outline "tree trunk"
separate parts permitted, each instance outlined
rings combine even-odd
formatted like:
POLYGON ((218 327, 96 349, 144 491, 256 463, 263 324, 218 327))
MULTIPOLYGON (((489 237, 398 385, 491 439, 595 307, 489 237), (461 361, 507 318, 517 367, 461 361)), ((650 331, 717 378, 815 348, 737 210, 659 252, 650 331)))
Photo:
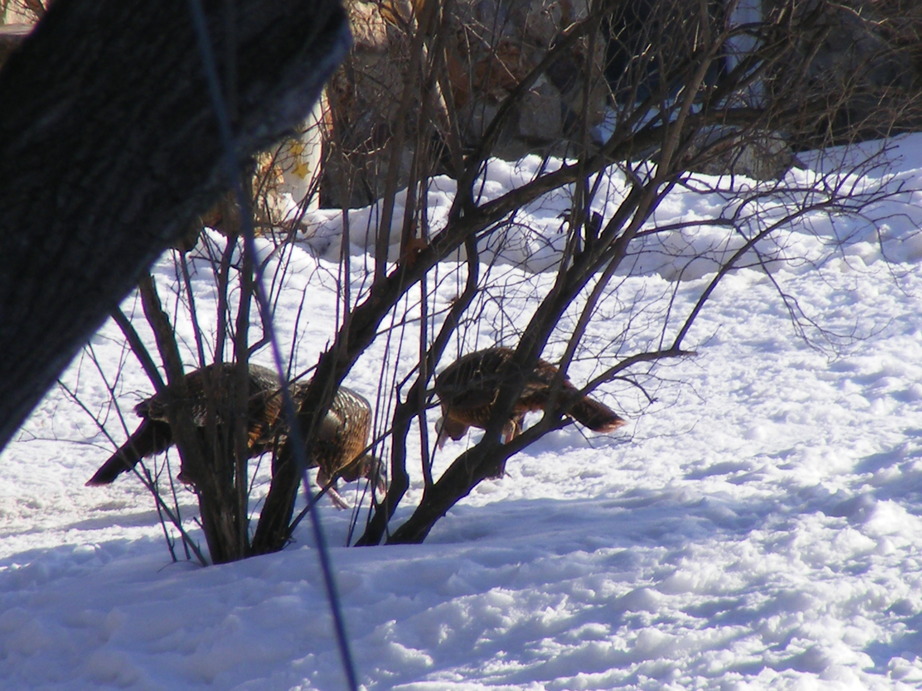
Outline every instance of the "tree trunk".
POLYGON ((508 446, 500 445, 497 435, 495 440, 491 442, 483 441, 457 458, 434 484, 427 489, 419 505, 410 518, 397 529, 387 540, 386 544, 410 544, 421 543, 425 540, 435 523, 440 519, 459 501, 465 497, 483 480, 501 474, 504 462, 511 454, 508 446))
MULTIPOLYGON (((233 181, 209 87, 189 2, 150 3, 137 0, 59 0, 0 72, 0 300, 0 445, 1 449, 81 345, 135 284, 140 273, 233 181)), ((239 162, 289 133, 307 114, 348 45, 348 27, 338 0, 201 0, 233 132, 233 156, 239 162)))
POLYGON ((251 554, 256 555, 279 551, 287 545, 291 536, 291 521, 299 484, 300 475, 297 462, 290 446, 286 444, 280 452, 276 467, 273 468, 272 479, 251 545, 251 554))

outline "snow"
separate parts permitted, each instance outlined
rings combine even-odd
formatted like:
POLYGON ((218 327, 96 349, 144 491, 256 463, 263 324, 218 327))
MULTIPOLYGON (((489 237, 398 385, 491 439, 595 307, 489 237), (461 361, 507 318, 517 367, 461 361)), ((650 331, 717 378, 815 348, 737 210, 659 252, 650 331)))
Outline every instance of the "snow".
MULTIPOLYGON (((859 218, 808 213, 790 220, 790 230, 765 255, 806 260, 771 264, 774 283, 756 266, 728 275, 688 337, 698 356, 665 363, 642 380, 657 400, 650 406, 629 386, 603 385, 597 395, 629 416, 630 426, 612 435, 586 435, 572 426, 551 434, 509 460, 504 479, 485 482, 446 515, 423 545, 346 548, 351 513, 321 508, 360 684, 365 688, 411 691, 499 689, 914 689, 922 686, 922 281, 917 265, 922 259, 922 135, 887 142, 890 165, 838 180, 859 192, 883 182, 895 193, 859 218), (803 333, 795 329, 777 286, 797 299, 803 333)), ((208 569, 171 560, 152 499, 134 476, 106 488, 86 488, 82 484, 133 427, 132 405, 152 390, 115 326, 108 323, 61 379, 86 407, 80 408, 62 386, 50 392, 0 460, 0 688, 340 689, 345 683, 310 528, 302 523, 295 544, 283 552, 208 569), (105 421, 108 440, 89 416, 105 421)), ((262 243, 275 283, 275 311, 284 353, 293 352, 297 369, 308 369, 332 336, 341 284, 349 284, 353 302, 369 284, 366 228, 376 225, 376 207, 350 212, 349 268, 338 265, 342 213, 318 210, 316 234, 278 253, 262 243)), ((611 345, 627 348, 659 334, 624 332, 623 309, 636 309, 634 327, 659 324, 658 301, 667 296, 677 314, 691 305, 721 257, 737 248, 718 229, 674 234, 667 246, 652 236, 614 285, 570 374, 579 384, 600 373, 611 345)), ((461 333, 467 349, 514 337, 552 280, 565 197, 559 194, 528 206, 484 257, 484 272, 506 288, 503 302, 486 300, 461 333)), ((393 322, 346 380, 378 407, 377 432, 383 432, 393 392, 418 347, 418 324, 393 322)), ((660 224, 739 211, 738 197, 722 182, 722 192, 676 188, 656 213, 660 224)), ((514 164, 493 162, 483 185, 488 198, 532 176, 541 162, 529 158, 514 164)), ((834 152, 824 152, 789 174, 807 196, 828 183, 834 152)), ((437 306, 447 305, 463 279, 460 266, 447 261, 433 278, 437 306)), ((201 315, 213 313, 214 292, 204 260, 196 261, 192 278, 201 315)), ((439 178, 430 195, 433 227, 444 221, 454 184, 439 178)), ((412 488, 400 510, 404 518, 420 495, 419 440, 411 435, 412 488)), ((153 270, 165 296, 180 283, 168 255, 153 270)), ((754 225, 783 217, 785 210, 767 203, 744 212, 754 225)), ((598 212, 610 214, 624 185, 616 172, 598 212)), ((436 454, 437 471, 473 441, 467 437, 436 454)), ((560 337, 579 313, 567 314, 547 354, 559 356, 560 337)), ((122 305, 141 328, 139 300, 133 295, 122 305)), ((361 488, 350 484, 343 496, 358 504, 361 488)), ((183 494, 179 503, 190 514, 195 500, 183 494)), ((191 360, 195 335, 183 326, 191 360)), ((418 315, 417 292, 404 307, 418 315)))

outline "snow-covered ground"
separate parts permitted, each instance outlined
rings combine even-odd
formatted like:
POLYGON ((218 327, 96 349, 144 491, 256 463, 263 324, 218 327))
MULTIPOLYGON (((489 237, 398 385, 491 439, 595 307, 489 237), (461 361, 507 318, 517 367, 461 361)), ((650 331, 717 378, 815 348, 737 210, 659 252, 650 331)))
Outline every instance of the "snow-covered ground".
MULTIPOLYGON (((627 428, 609 436, 586 436, 573 426, 552 434, 509 461, 506 478, 483 483, 441 521, 423 546, 343 548, 351 515, 322 508, 359 681, 366 689, 914 689, 922 686, 922 279, 922 209, 922 136, 904 138, 890 156, 893 166, 871 174, 907 187, 908 193, 872 210, 877 229, 866 220, 807 217, 792 224, 783 252, 813 256, 833 230, 847 243, 817 270, 806 262, 774 266, 774 279, 816 323, 800 338, 774 283, 759 269, 743 269, 726 278, 685 344, 699 355, 664 366, 649 382, 659 399, 643 413, 628 389, 603 385, 598 395, 632 419, 627 428), (842 334, 834 354, 826 334, 842 334)), ((215 568, 171 561, 152 500, 134 476, 103 489, 82 485, 114 447, 90 417, 101 418, 117 444, 126 435, 96 367, 106 373, 130 432, 132 405, 151 390, 112 323, 107 325, 62 379, 86 409, 61 388, 51 391, 0 460, 0 688, 343 689, 344 678, 309 525, 301 524, 297 542, 284 552, 215 568)), ((327 229, 285 257, 290 269, 275 311, 284 347, 306 369, 331 337, 337 297, 336 214, 319 211, 327 229)), ((553 229, 566 200, 546 200, 519 217, 522 227, 548 229, 548 243, 521 236, 522 253, 492 264, 493 277, 504 281, 506 298, 464 331, 469 347, 499 340, 527 315, 552 276, 523 270, 516 258, 540 269, 553 261, 553 229)), ((713 270, 688 260, 709 247, 706 232, 639 256, 634 276, 619 278, 620 307, 672 294, 675 312, 687 308, 713 270)), ((394 379, 403 374, 395 341, 416 352, 416 326, 394 324, 346 381, 386 411, 391 392, 379 385, 382 366, 394 379)), ((714 197, 678 189, 657 212, 659 224, 709 213, 714 197)), ((615 310, 590 330, 589 343, 620 342, 624 323, 615 310)), ((485 192, 498 193, 530 168, 495 163, 485 192)), ((349 281, 355 293, 367 285, 367 256, 354 246, 349 281)), ((173 261, 164 257, 154 271, 162 287, 175 282, 173 261)), ((570 370, 577 384, 596 373, 592 359, 581 359, 570 370)), ((448 264, 438 294, 445 303, 458 291, 448 264)), ((432 196, 432 218, 447 206, 450 183, 432 196)), ((212 297, 204 277, 197 298, 204 314, 212 297)), ((418 474, 402 511, 409 512, 421 486, 418 474)), ((361 229, 367 210, 353 212, 352 229, 361 229)), ((820 159, 808 171, 792 171, 807 185, 820 159)), ((447 459, 471 442, 446 445, 447 459)), ((132 296, 125 310, 141 313, 132 296)))

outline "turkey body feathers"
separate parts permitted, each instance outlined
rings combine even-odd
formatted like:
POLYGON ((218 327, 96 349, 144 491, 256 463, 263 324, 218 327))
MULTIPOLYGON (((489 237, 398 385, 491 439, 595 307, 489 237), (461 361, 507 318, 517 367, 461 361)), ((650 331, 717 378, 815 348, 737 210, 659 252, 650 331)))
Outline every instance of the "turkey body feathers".
MULTIPOLYGON (((370 403, 363 396, 345 386, 339 388, 330 407, 321 423, 310 449, 308 467, 318 467, 318 485, 328 485, 338 474, 347 481, 353 481, 361 477, 374 478, 380 477, 380 461, 369 454, 365 453, 370 434, 372 418, 370 403)), ((308 383, 297 382, 292 387, 292 393, 299 417, 306 418, 308 413, 302 406, 308 383)))
MULTIPOLYGON (((441 403, 442 419, 439 424, 439 446, 445 438, 460 439, 470 427, 486 428, 492 415, 501 388, 508 379, 522 372, 521 366, 515 361, 513 349, 501 347, 494 347, 463 355, 436 377, 435 390, 441 403)), ((514 403, 509 419, 503 425, 503 439, 507 442, 520 433, 525 413, 546 410, 555 394, 560 405, 572 418, 596 432, 610 432, 625 424, 625 420, 601 402, 582 394, 565 378, 559 379, 559 368, 541 359, 526 373, 523 389, 514 403)))
MULTIPOLYGON (((319 467, 318 481, 326 485, 338 474, 348 481, 364 477, 377 477, 381 470, 379 461, 365 452, 371 425, 371 408, 366 398, 351 390, 341 386, 311 445, 308 467, 319 467)), ((103 464, 85 485, 90 486, 110 484, 120 475, 133 469, 142 458, 162 453, 172 446, 174 441, 169 419, 171 410, 178 402, 175 389, 168 388, 139 403, 134 410, 143 421, 125 443, 103 464)), ((251 363, 248 368, 246 400, 247 455, 252 458, 278 447, 287 439, 287 425, 282 418, 281 381, 274 371, 251 363)), ((220 411, 232 411, 237 397, 240 379, 234 365, 225 363, 197 369, 185 376, 186 401, 194 423, 204 437, 211 414, 219 439, 230 431, 220 411)), ((299 416, 305 416, 301 407, 308 382, 295 382, 289 389, 299 416)))
MULTIPOLYGON (((230 410, 237 397, 240 380, 235 365, 228 363, 208 365, 184 376, 186 396, 184 401, 180 401, 175 387, 169 387, 138 404, 134 411, 142 420, 141 425, 129 438, 98 470, 85 485, 90 486, 110 484, 121 474, 132 470, 142 458, 165 452, 175 442, 169 422, 170 413, 180 402, 188 403, 194 426, 204 433, 208 423, 209 410, 214 417, 217 435, 221 438, 230 431, 222 417, 221 410, 230 410)), ((268 450, 272 442, 273 431, 278 423, 281 410, 280 380, 274 371, 251 363, 246 377, 247 395, 247 435, 248 457, 252 458, 268 450)))

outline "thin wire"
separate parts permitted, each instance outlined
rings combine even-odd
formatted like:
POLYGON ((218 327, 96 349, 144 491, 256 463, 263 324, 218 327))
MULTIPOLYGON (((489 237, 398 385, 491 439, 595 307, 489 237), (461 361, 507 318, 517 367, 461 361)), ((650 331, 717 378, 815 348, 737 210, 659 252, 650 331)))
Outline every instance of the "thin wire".
MULTIPOLYGON (((212 44, 208 32, 206 19, 200 0, 188 0, 210 94, 214 107, 224 151, 224 163, 241 209, 248 209, 248 203, 243 191, 239 175, 240 168, 226 102, 221 92, 220 83, 212 44)), ((334 622, 337 644, 349 688, 353 691, 358 689, 357 678, 348 638, 326 538, 321 523, 319 512, 315 507, 310 513, 326 591, 334 622)), ((259 311, 266 329, 274 361, 278 372, 283 373, 283 361, 270 310, 263 285, 263 266, 256 266, 254 280, 254 291, 259 311)), ((310 503, 310 483, 307 471, 306 451, 299 427, 296 422, 294 405, 288 387, 282 387, 283 405, 290 424, 290 439, 294 448, 294 457, 301 471, 303 485, 310 503)), ((254 257, 256 253, 254 230, 251 217, 245 212, 242 216, 242 226, 246 249, 254 257)))

